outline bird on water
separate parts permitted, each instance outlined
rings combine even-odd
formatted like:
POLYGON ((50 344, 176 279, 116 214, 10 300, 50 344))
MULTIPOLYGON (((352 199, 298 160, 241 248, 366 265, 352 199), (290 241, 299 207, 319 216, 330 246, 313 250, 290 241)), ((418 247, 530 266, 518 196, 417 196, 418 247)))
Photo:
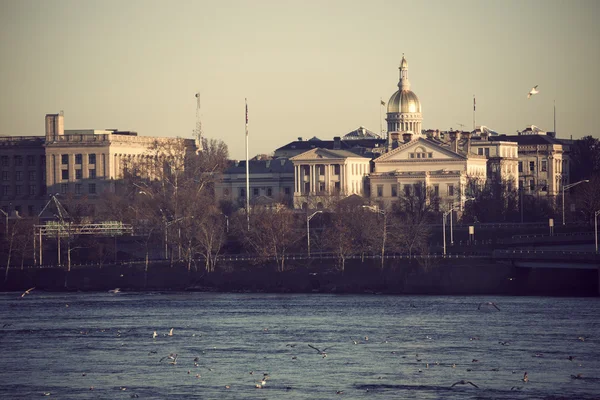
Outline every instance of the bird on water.
POLYGON ((457 385, 465 385, 469 384, 476 388, 480 388, 479 387, 470 381, 461 380, 457 382, 456 382, 450 386, 453 387, 457 385))

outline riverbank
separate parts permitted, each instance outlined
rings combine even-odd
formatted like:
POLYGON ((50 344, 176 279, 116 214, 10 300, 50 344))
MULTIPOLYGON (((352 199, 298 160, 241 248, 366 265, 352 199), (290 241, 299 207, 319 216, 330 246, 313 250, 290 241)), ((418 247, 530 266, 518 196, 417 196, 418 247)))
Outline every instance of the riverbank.
MULTIPOLYGON (((285 271, 277 273, 274 265, 252 265, 245 261, 228 261, 220 264, 215 272, 207 273, 201 267, 188 271, 185 265, 162 263, 152 263, 146 272, 144 263, 95 266, 74 266, 68 273, 64 267, 10 269, 6 280, 0 286, 0 291, 16 291, 34 287, 40 290, 55 291, 102 291, 117 288, 134 291, 153 290, 241 292, 336 293, 368 293, 442 295, 527 295, 562 296, 598 296, 598 269, 582 270, 551 268, 524 268, 498 262, 485 258, 472 259, 438 259, 432 260, 402 259, 386 260, 383 270, 378 259, 362 260, 358 259, 348 260, 344 272, 336 268, 332 260, 289 260, 285 271)), ((4 277, 6 269, 0 269, 4 277)))

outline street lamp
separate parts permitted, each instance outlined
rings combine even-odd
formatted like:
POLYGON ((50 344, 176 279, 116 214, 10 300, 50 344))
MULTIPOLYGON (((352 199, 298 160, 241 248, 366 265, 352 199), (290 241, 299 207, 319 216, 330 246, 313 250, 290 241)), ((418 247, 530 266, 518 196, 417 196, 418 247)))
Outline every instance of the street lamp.
POLYGON ((595 211, 595 249, 597 255, 598 253, 598 235, 597 218, 599 214, 600 216, 600 209, 599 211, 595 211))
POLYGON ((387 215, 385 211, 386 210, 382 210, 378 209, 374 206, 364 206, 364 205, 361 207, 380 214, 383 215, 384 220, 383 233, 382 245, 381 256, 381 268, 383 269, 384 265, 384 261, 385 247, 387 232, 387 215))
POLYGON ((321 210, 317 210, 319 211, 316 211, 310 215, 307 214, 307 244, 308 256, 310 259, 311 254, 310 245, 310 221, 315 215, 324 212, 321 210))
POLYGON ((454 211, 454 208, 451 208, 451 209, 445 212, 443 212, 443 237, 443 254, 445 257, 446 253, 446 233, 445 229, 446 225, 446 217, 454 211))
POLYGON ((586 179, 587 180, 582 180, 571 184, 565 185, 563 186, 562 193, 562 226, 566 225, 565 218, 565 191, 581 183, 586 183, 590 181, 586 179))

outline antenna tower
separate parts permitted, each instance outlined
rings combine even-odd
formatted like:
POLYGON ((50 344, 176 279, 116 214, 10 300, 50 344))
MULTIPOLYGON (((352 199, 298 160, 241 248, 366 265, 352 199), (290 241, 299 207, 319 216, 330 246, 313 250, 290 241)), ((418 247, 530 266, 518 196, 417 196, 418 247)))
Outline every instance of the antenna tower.
POLYGON ((196 112, 196 127, 194 131, 194 134, 198 151, 202 151, 203 150, 202 145, 202 133, 201 110, 201 101, 200 92, 197 92, 195 95, 197 103, 196 112))

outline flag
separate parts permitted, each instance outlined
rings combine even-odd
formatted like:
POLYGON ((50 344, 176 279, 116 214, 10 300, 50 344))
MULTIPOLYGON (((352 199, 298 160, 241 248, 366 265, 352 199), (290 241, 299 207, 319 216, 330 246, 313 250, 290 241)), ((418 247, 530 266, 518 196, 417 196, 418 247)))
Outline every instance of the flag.
POLYGON ((247 99, 244 100, 246 100, 245 111, 245 124, 248 125, 248 110, 247 99))
POLYGON ((476 109, 476 101, 474 96, 473 103, 473 110, 475 113, 476 109))
POLYGON ((380 100, 382 106, 385 106, 386 103, 382 100, 380 100))

